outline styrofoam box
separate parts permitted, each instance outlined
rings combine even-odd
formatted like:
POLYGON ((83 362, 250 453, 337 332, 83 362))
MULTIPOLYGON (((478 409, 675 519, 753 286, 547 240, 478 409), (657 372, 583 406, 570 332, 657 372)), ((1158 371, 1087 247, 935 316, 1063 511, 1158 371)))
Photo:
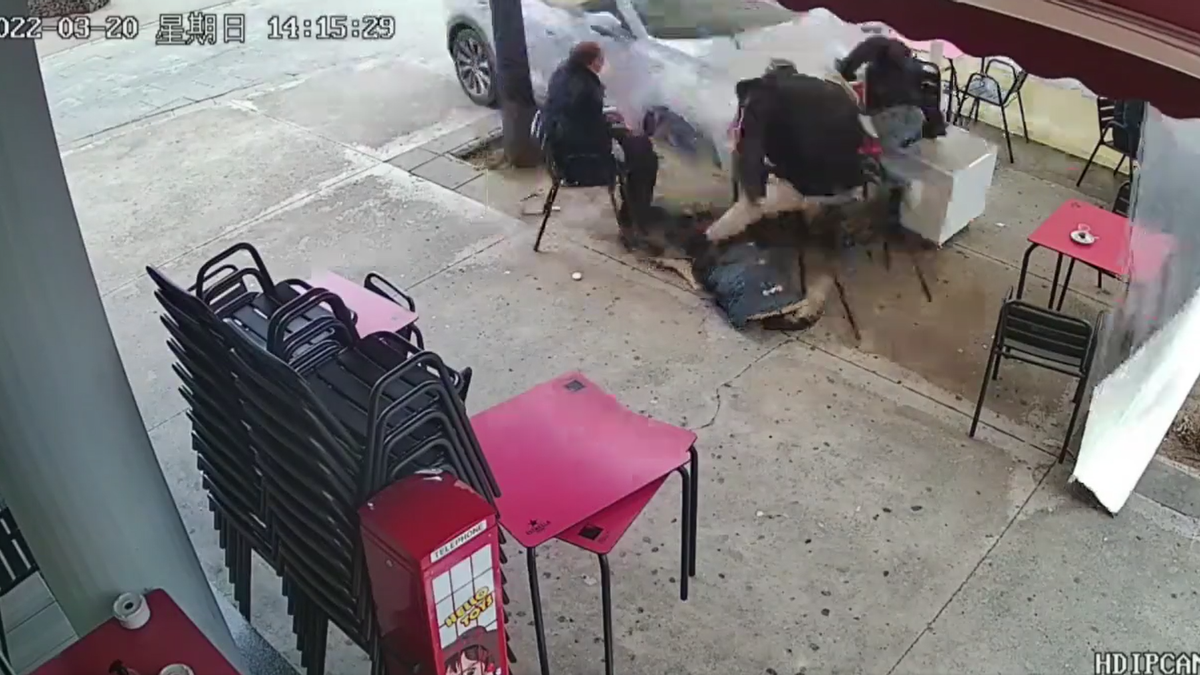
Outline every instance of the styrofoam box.
POLYGON ((946 136, 935 140, 923 140, 905 152, 887 157, 887 164, 890 169, 911 182, 901 214, 901 221, 905 228, 940 246, 984 212, 995 169, 997 154, 995 145, 958 127, 950 126, 946 136))

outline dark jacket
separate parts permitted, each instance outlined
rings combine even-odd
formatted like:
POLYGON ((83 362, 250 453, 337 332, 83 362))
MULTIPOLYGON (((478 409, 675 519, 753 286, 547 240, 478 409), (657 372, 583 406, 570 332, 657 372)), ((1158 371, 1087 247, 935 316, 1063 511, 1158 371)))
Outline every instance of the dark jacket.
POLYGON ((609 123, 604 114, 604 86, 599 78, 591 69, 567 59, 557 68, 550 80, 543 112, 546 120, 546 133, 557 158, 575 155, 611 154, 612 137, 609 123))
POLYGON ((838 194, 862 185, 865 181, 864 159, 860 152, 866 145, 867 137, 859 118, 860 112, 856 103, 841 86, 821 79, 795 73, 769 73, 761 77, 739 82, 737 86, 740 114, 735 171, 739 184, 749 198, 756 201, 765 195, 767 169, 764 160, 769 159, 775 174, 793 185, 801 194, 814 196, 838 194))
POLYGON ((923 71, 920 64, 913 56, 907 45, 895 39, 882 36, 873 36, 860 43, 838 65, 839 73, 848 81, 853 81, 858 70, 866 63, 867 68, 866 81, 867 88, 865 106, 869 115, 886 108, 903 105, 924 107, 921 87, 923 71))

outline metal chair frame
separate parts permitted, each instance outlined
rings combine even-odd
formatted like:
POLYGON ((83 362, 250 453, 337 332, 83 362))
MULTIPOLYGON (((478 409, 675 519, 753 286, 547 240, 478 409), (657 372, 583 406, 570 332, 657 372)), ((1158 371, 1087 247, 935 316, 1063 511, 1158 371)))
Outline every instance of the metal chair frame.
POLYGON ((981 71, 971 74, 962 88, 957 91, 959 99, 953 122, 959 125, 963 117, 963 109, 967 99, 973 99, 973 104, 967 116, 977 123, 979 118, 980 104, 987 103, 998 108, 1000 112, 1010 163, 1016 163, 1012 145, 1007 115, 1007 108, 1015 98, 1018 105, 1025 139, 1029 143, 1029 138, 1026 115, 1023 106, 1022 90, 1028 76, 1028 72, 1020 69, 1010 62, 995 58, 985 59, 981 71), (994 65, 1011 72, 1012 82, 1006 90, 990 72, 994 65), (972 93, 971 87, 974 82, 993 85, 996 96, 996 100, 980 92, 972 93))
MULTIPOLYGON (((23 582, 37 573, 38 567, 26 542, 20 531, 10 510, 0 505, 0 597, 10 592, 23 582)), ((0 614, 0 657, 6 665, 9 654, 6 634, 2 614, 0 614)))
POLYGON ((1094 324, 1014 298, 1011 289, 1000 311, 968 437, 974 437, 978 426, 989 382, 998 379, 1002 359, 1008 358, 1077 378, 1078 382, 1072 401, 1073 408, 1057 463, 1063 463, 1067 454, 1088 382, 1098 340, 1099 329, 1103 322, 1103 311, 1094 324))

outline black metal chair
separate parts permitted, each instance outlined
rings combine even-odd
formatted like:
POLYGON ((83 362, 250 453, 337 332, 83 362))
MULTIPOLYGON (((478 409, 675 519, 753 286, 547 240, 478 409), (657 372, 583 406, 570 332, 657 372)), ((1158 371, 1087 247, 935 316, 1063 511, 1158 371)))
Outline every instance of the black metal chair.
POLYGON ((975 436, 990 380, 998 379, 1001 361, 1006 357, 1077 378, 1078 382, 1072 402, 1073 407, 1058 461, 1062 463, 1065 459, 1078 417, 1096 348, 1099 328, 1102 323, 1103 312, 1094 325, 1077 318, 1019 300, 1013 300, 1012 289, 1001 308, 969 433, 970 438, 975 436))
POLYGON ((1141 101, 1114 100, 1097 96, 1097 115, 1099 130, 1099 138, 1077 181, 1077 186, 1080 186, 1101 147, 1107 147, 1121 154, 1121 158, 1113 171, 1114 176, 1118 173, 1125 160, 1129 159, 1132 172, 1140 139, 1141 122, 1145 114, 1145 104, 1141 101))
MULTIPOLYGON (((37 573, 38 569, 31 553, 9 509, 0 507, 0 597, 10 592, 27 579, 37 573)), ((7 638, 2 615, 0 615, 0 656, 7 660, 8 654, 7 638)))
POLYGON ((932 120, 937 120, 942 116, 941 103, 941 98, 943 91, 943 82, 941 68, 935 63, 918 59, 922 72, 920 89, 921 95, 921 107, 926 117, 928 127, 932 120))
POLYGON ((997 107, 1000 111, 1005 139, 1011 163, 1015 162, 1007 116, 1007 108, 1015 99, 1020 113, 1025 141, 1029 142, 1029 136, 1021 91, 1028 76, 1027 72, 1019 69, 1013 64, 1004 60, 994 58, 985 60, 982 71, 970 74, 964 86, 958 91, 959 102, 955 114, 954 123, 960 123, 963 117, 963 108, 969 98, 974 102, 967 116, 978 122, 981 102, 997 107), (998 80, 990 73, 993 66, 1009 71, 1011 82, 1007 88, 1002 87, 998 80))
POLYGON ((542 210, 543 217, 533 249, 538 253, 560 189, 564 187, 573 188, 606 187, 618 222, 622 220, 621 207, 617 200, 618 191, 621 196, 621 203, 627 203, 622 169, 619 162, 614 154, 578 154, 558 156, 549 135, 545 129, 542 114, 539 110, 534 117, 531 130, 534 138, 540 141, 545 161, 552 183, 542 210))

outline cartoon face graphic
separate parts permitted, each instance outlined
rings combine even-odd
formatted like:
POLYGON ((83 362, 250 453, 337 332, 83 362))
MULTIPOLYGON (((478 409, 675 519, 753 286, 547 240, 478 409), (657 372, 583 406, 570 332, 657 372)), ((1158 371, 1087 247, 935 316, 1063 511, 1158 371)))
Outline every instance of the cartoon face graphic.
POLYGON ((471 645, 458 652, 452 654, 446 663, 445 675, 492 675, 497 673, 497 667, 489 651, 484 647, 477 645, 471 645))

